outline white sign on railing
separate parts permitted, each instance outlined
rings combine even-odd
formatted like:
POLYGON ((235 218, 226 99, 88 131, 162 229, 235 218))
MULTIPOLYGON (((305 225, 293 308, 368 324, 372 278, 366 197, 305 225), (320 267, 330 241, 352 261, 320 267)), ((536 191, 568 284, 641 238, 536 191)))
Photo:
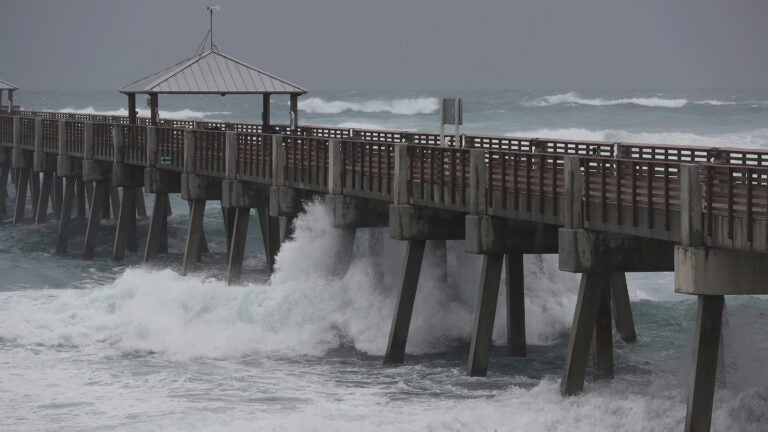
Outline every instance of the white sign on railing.
POLYGON ((455 125, 455 145, 458 147, 459 143, 460 127, 463 123, 463 100, 460 98, 443 98, 441 101, 441 114, 440 137, 440 143, 444 146, 446 145, 445 136, 445 125, 455 125))

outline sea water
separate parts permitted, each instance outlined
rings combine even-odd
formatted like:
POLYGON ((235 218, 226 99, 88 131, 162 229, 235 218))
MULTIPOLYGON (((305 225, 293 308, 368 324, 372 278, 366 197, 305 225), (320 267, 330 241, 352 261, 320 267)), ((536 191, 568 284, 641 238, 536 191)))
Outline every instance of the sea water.
MULTIPOLYGON (((333 272, 341 234, 331 226, 327 209, 317 202, 306 203, 306 212, 297 220, 295 238, 282 246, 274 275, 269 277, 255 213, 248 234, 243 284, 229 286, 221 280, 226 270, 225 240, 220 206, 208 202, 204 223, 210 247, 196 275, 179 276, 187 218, 186 203, 174 197, 169 221, 170 251, 151 268, 142 265, 140 254, 130 254, 121 264, 110 261, 114 221, 101 225, 95 261, 80 260, 84 226, 73 222, 69 257, 54 255, 58 224, 0 224, 0 431, 286 431, 372 430, 411 431, 650 431, 681 430, 684 420, 696 300, 674 293, 671 273, 627 275, 638 336, 637 344, 615 341, 616 379, 607 382, 588 379, 583 396, 562 398, 558 388, 578 286, 578 276, 558 271, 556 256, 525 256, 526 331, 529 345, 527 358, 506 357, 503 289, 496 321, 488 378, 468 378, 465 372, 481 259, 464 253, 462 242, 448 242, 448 284, 439 283, 440 264, 429 248, 426 255, 403 367, 382 366, 404 253, 403 243, 387 239, 386 230, 358 230, 353 263, 342 277, 333 272)), ((440 96, 464 97, 466 133, 768 149, 768 91, 609 92, 545 91, 344 91, 311 93, 300 101, 299 121, 304 124, 437 132, 440 96)), ((713 430, 765 431, 768 425, 768 299, 760 297, 728 298, 724 326, 724 358, 715 399, 713 430)), ((260 96, 160 97, 162 117, 254 121, 260 117, 260 96)), ((26 91, 19 91, 16 98, 25 109, 125 115, 126 98, 114 91, 26 91)), ((274 96, 273 122, 287 122, 288 101, 274 96)), ((139 239, 146 237, 147 220, 139 222, 139 239)))

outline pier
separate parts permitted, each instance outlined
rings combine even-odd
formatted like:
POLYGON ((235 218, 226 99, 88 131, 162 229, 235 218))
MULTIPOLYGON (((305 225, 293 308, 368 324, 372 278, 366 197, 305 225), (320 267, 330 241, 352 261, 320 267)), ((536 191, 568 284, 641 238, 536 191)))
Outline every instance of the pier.
POLYGON ((290 125, 263 125, 221 122, 166 120, 159 124, 151 119, 14 110, 0 114, 0 212, 15 223, 45 223, 50 203, 60 227, 57 252, 66 255, 72 248, 67 239, 71 217, 88 218, 82 258, 93 258, 96 235, 114 235, 113 260, 123 260, 126 251, 137 251, 136 220, 145 214, 142 189, 156 197, 143 259, 148 262, 167 250, 168 194, 177 193, 190 203, 190 218, 182 271, 192 271, 207 248, 201 222, 206 200, 220 201, 225 215, 229 262, 228 278, 235 283, 241 276, 248 217, 256 208, 270 267, 304 201, 321 196, 332 211, 335 226, 348 232, 346 250, 337 251, 340 259, 349 259, 356 227, 389 227, 390 237, 407 242, 400 288, 384 362, 402 364, 423 255, 427 241, 464 240, 466 252, 484 255, 467 374, 485 376, 489 367, 489 351, 502 270, 506 272, 508 355, 525 356, 523 254, 558 253, 561 270, 582 274, 561 386, 563 396, 582 392, 591 353, 595 379, 613 377, 613 327, 625 342, 636 340, 624 273, 675 271, 675 290, 699 297, 686 430, 708 430, 714 394, 724 295, 767 294, 768 152, 733 148, 713 148, 464 135, 441 142, 438 134, 290 125), (17 187, 15 209, 4 208, 11 171, 17 187), (98 224, 111 213, 118 221, 115 234, 105 232, 98 224), (32 198, 33 215, 23 213, 28 197, 32 198), (280 232, 279 217, 287 220, 285 233, 280 232))

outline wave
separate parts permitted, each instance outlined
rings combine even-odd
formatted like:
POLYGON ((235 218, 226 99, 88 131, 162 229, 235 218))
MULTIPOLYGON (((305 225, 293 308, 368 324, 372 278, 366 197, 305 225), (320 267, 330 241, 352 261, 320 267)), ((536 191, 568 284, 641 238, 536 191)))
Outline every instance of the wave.
POLYGON ((601 106, 628 105, 636 105, 648 107, 678 108, 683 107, 690 102, 686 99, 668 99, 657 97, 635 98, 610 99, 598 98, 584 98, 575 92, 568 92, 568 93, 546 96, 532 100, 522 102, 523 106, 534 107, 547 107, 559 105, 578 105, 601 106))
POLYGON ((712 147, 764 148, 768 148, 768 128, 735 133, 711 135, 703 135, 686 132, 631 132, 623 130, 592 130, 580 128, 569 128, 522 130, 507 133, 506 136, 518 136, 573 140, 644 143, 653 144, 663 144, 690 145, 712 147))
POLYGON ((430 114, 436 112, 439 108, 439 99, 430 97, 408 98, 403 98, 387 100, 373 100, 358 102, 336 100, 334 101, 327 101, 321 98, 313 97, 299 102, 299 108, 307 113, 326 114, 339 114, 343 112, 386 113, 401 115, 430 114))
MULTIPOLYGON (((218 115, 228 115, 232 113, 228 112, 207 112, 195 111, 187 109, 176 111, 166 111, 160 110, 159 114, 161 118, 174 119, 202 119, 209 116, 218 115)), ((70 107, 54 111, 56 112, 67 113, 86 114, 115 116, 128 116, 128 110, 124 108, 120 108, 115 110, 98 110, 91 106, 80 109, 70 108, 70 107)), ((148 117, 150 113, 149 109, 137 109, 139 116, 144 117, 148 117)))
MULTIPOLYGON (((387 238, 383 229, 367 232, 382 239, 376 253, 370 251, 365 230, 359 230, 356 247, 356 256, 344 278, 334 276, 337 252, 342 242, 342 231, 332 227, 330 211, 321 203, 312 203, 296 223, 295 239, 284 244, 277 259, 276 271, 268 283, 229 286, 222 281, 202 277, 183 277, 170 270, 154 271, 144 268, 129 269, 112 283, 87 289, 23 291, 0 293, 0 338, 24 344, 40 344, 48 346, 75 346, 95 352, 158 352, 173 358, 212 358, 235 357, 256 353, 279 355, 321 355, 338 346, 351 346, 365 353, 381 356, 386 348, 401 269, 404 244, 387 238)), ((439 281, 438 255, 428 249, 423 266, 408 343, 408 352, 415 354, 443 352, 458 342, 467 342, 470 337, 481 257, 465 254, 463 242, 449 242, 449 287, 439 281)), ((575 275, 558 272, 556 257, 526 256, 526 263, 526 331, 530 344, 552 344, 570 325, 579 284, 575 275)), ((502 345, 505 339, 504 299, 499 302, 494 340, 502 345)))

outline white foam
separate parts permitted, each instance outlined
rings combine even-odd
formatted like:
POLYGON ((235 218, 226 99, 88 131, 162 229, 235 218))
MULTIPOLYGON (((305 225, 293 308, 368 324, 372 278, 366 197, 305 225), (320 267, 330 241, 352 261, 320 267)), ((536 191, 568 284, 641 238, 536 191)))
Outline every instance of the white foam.
POLYGON ((509 133, 505 135, 571 140, 605 141, 612 142, 627 142, 657 144, 669 144, 720 147, 763 148, 768 147, 768 128, 734 133, 703 135, 687 132, 633 132, 622 130, 607 129, 603 130, 595 130, 580 128, 562 128, 552 129, 542 128, 544 129, 521 130, 509 133))
POLYGON ((439 107, 439 102, 437 98, 427 97, 390 99, 390 100, 381 99, 364 101, 357 102, 353 101, 340 101, 342 100, 329 101, 316 97, 312 97, 299 102, 299 109, 309 113, 326 114, 338 114, 344 112, 385 113, 400 115, 430 114, 436 112, 439 107))
MULTIPOLYGON (((168 111, 160 110, 159 114, 161 118, 174 119, 202 119, 209 116, 216 115, 228 115, 232 113, 228 112, 208 112, 196 111, 187 109, 176 111, 168 111)), ((114 116, 128 116, 128 109, 122 108, 111 110, 96 110, 93 106, 79 109, 69 107, 57 110, 55 112, 67 113, 86 114, 114 116)), ((137 109, 139 117, 148 117, 150 113, 149 109, 137 109)))
POLYGON ((578 105, 601 106, 628 105, 634 105, 650 107, 675 108, 683 107, 690 102, 686 99, 669 99, 658 97, 628 98, 615 99, 593 98, 587 98, 581 97, 577 92, 568 92, 566 93, 546 96, 531 100, 522 102, 523 106, 536 107, 548 107, 558 105, 578 105))
MULTIPOLYGON (((386 347, 402 262, 403 243, 387 239, 375 254, 360 252, 343 278, 333 276, 342 232, 332 227, 328 208, 315 202, 296 222, 295 240, 285 243, 278 257, 276 272, 268 283, 230 286, 219 280, 181 276, 169 270, 151 271, 141 268, 130 269, 110 285, 84 290, 68 290, 3 293, 4 299, 0 303, 0 336, 27 344, 66 345, 134 351, 161 352, 175 358, 238 356, 256 352, 286 355, 302 354, 319 355, 342 344, 350 344, 363 352, 382 355, 386 347)), ((481 261, 477 256, 464 254, 461 241, 449 244, 450 282, 447 288, 437 277, 442 268, 434 253, 428 253, 423 266, 408 346, 408 353, 440 352, 457 341, 469 341, 481 261)), ((555 259, 529 258, 526 279, 528 294, 526 299, 529 341, 534 344, 549 343, 566 329, 571 319, 577 284, 573 275, 558 273, 555 259)), ((504 342, 503 299, 499 304, 495 341, 504 342)), ((357 243, 365 243, 361 233, 357 243)))

